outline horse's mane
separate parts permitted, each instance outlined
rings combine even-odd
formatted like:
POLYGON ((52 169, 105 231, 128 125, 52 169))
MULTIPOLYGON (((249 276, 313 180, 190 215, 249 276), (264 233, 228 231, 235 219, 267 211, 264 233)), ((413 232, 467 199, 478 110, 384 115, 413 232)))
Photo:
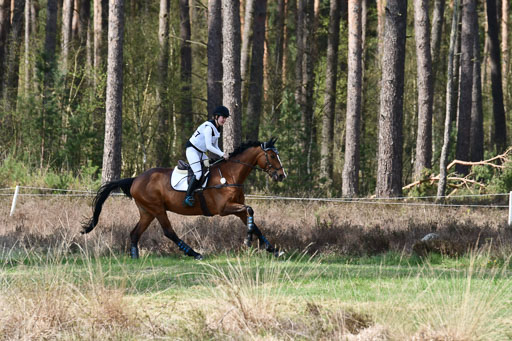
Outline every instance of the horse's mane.
POLYGON ((259 141, 245 141, 232 152, 228 155, 231 157, 238 155, 242 153, 246 150, 252 147, 257 147, 261 145, 263 143, 259 141))
POLYGON ((232 152, 228 156, 231 157, 238 155, 242 153, 246 150, 250 148, 255 147, 263 146, 263 148, 274 148, 274 145, 277 139, 278 138, 271 138, 270 140, 266 142, 256 141, 245 141, 232 152))

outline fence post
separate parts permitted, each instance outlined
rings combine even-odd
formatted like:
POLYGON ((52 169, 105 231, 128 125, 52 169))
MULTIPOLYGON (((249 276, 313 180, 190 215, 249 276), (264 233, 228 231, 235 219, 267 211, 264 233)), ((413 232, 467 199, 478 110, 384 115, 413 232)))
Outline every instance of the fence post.
POLYGON ((14 194, 11 208, 10 215, 11 217, 14 213, 16 204, 19 192, 19 185, 17 185, 15 189, 15 193, 14 194))
POLYGON ((509 194, 509 208, 508 225, 511 226, 512 224, 512 190, 509 194))

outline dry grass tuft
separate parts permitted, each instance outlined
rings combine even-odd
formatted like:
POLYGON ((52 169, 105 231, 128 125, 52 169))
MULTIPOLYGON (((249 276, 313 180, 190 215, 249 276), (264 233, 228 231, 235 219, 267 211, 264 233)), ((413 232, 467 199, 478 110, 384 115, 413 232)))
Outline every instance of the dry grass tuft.
POLYGON ((109 339, 114 335, 130 335, 138 324, 136 311, 126 300, 122 290, 108 288, 96 281, 92 287, 85 291, 83 287, 76 287, 69 279, 65 273, 56 273, 50 269, 46 278, 36 278, 31 283, 12 281, 7 288, 2 288, 0 299, 0 333, 3 339, 60 339, 73 338, 80 335, 85 339, 105 338, 109 339))
MULTIPOLYGON (((271 202, 248 202, 255 209, 255 221, 270 241, 289 251, 307 249, 310 254, 318 253, 327 254, 332 253, 357 256, 380 254, 389 251, 412 253, 414 245, 425 235, 435 231, 442 239, 455 246, 458 254, 490 244, 495 254, 504 255, 511 253, 512 230, 506 226, 506 212, 495 209, 440 208, 430 207, 369 206, 362 204, 332 204, 271 202)), ((128 253, 129 235, 139 218, 134 202, 124 198, 112 197, 107 200, 102 212, 98 226, 90 233, 84 236, 79 233, 81 229, 80 222, 91 214, 90 199, 36 198, 22 198, 13 217, 8 217, 9 201, 4 199, 4 205, 0 205, 0 248, 9 249, 13 247, 43 251, 54 248, 75 252, 81 248, 89 250, 95 254, 107 254, 111 251, 128 253)), ((204 255, 242 248, 246 228, 237 217, 188 217, 167 213, 177 234, 204 255)), ((165 237, 155 220, 142 236, 140 243, 141 253, 150 253, 163 255, 180 253, 176 246, 165 237)))

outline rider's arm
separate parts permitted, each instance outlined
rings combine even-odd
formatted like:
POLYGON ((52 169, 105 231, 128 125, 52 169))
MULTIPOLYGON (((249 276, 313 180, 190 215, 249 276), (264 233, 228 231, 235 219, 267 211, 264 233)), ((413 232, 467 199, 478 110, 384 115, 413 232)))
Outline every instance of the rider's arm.
POLYGON ((220 150, 217 146, 213 145, 212 140, 212 131, 210 127, 206 127, 206 129, 204 129, 205 141, 206 146, 207 150, 223 158, 224 152, 220 150))

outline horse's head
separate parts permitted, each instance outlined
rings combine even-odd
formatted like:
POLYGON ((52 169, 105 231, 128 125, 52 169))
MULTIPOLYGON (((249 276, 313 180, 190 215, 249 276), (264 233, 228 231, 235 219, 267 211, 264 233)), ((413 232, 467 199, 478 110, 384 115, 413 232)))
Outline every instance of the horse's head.
POLYGON ((273 181, 283 181, 287 176, 285 171, 280 160, 278 151, 275 145, 277 138, 271 138, 270 140, 261 144, 261 151, 257 158, 257 165, 270 175, 273 181))

